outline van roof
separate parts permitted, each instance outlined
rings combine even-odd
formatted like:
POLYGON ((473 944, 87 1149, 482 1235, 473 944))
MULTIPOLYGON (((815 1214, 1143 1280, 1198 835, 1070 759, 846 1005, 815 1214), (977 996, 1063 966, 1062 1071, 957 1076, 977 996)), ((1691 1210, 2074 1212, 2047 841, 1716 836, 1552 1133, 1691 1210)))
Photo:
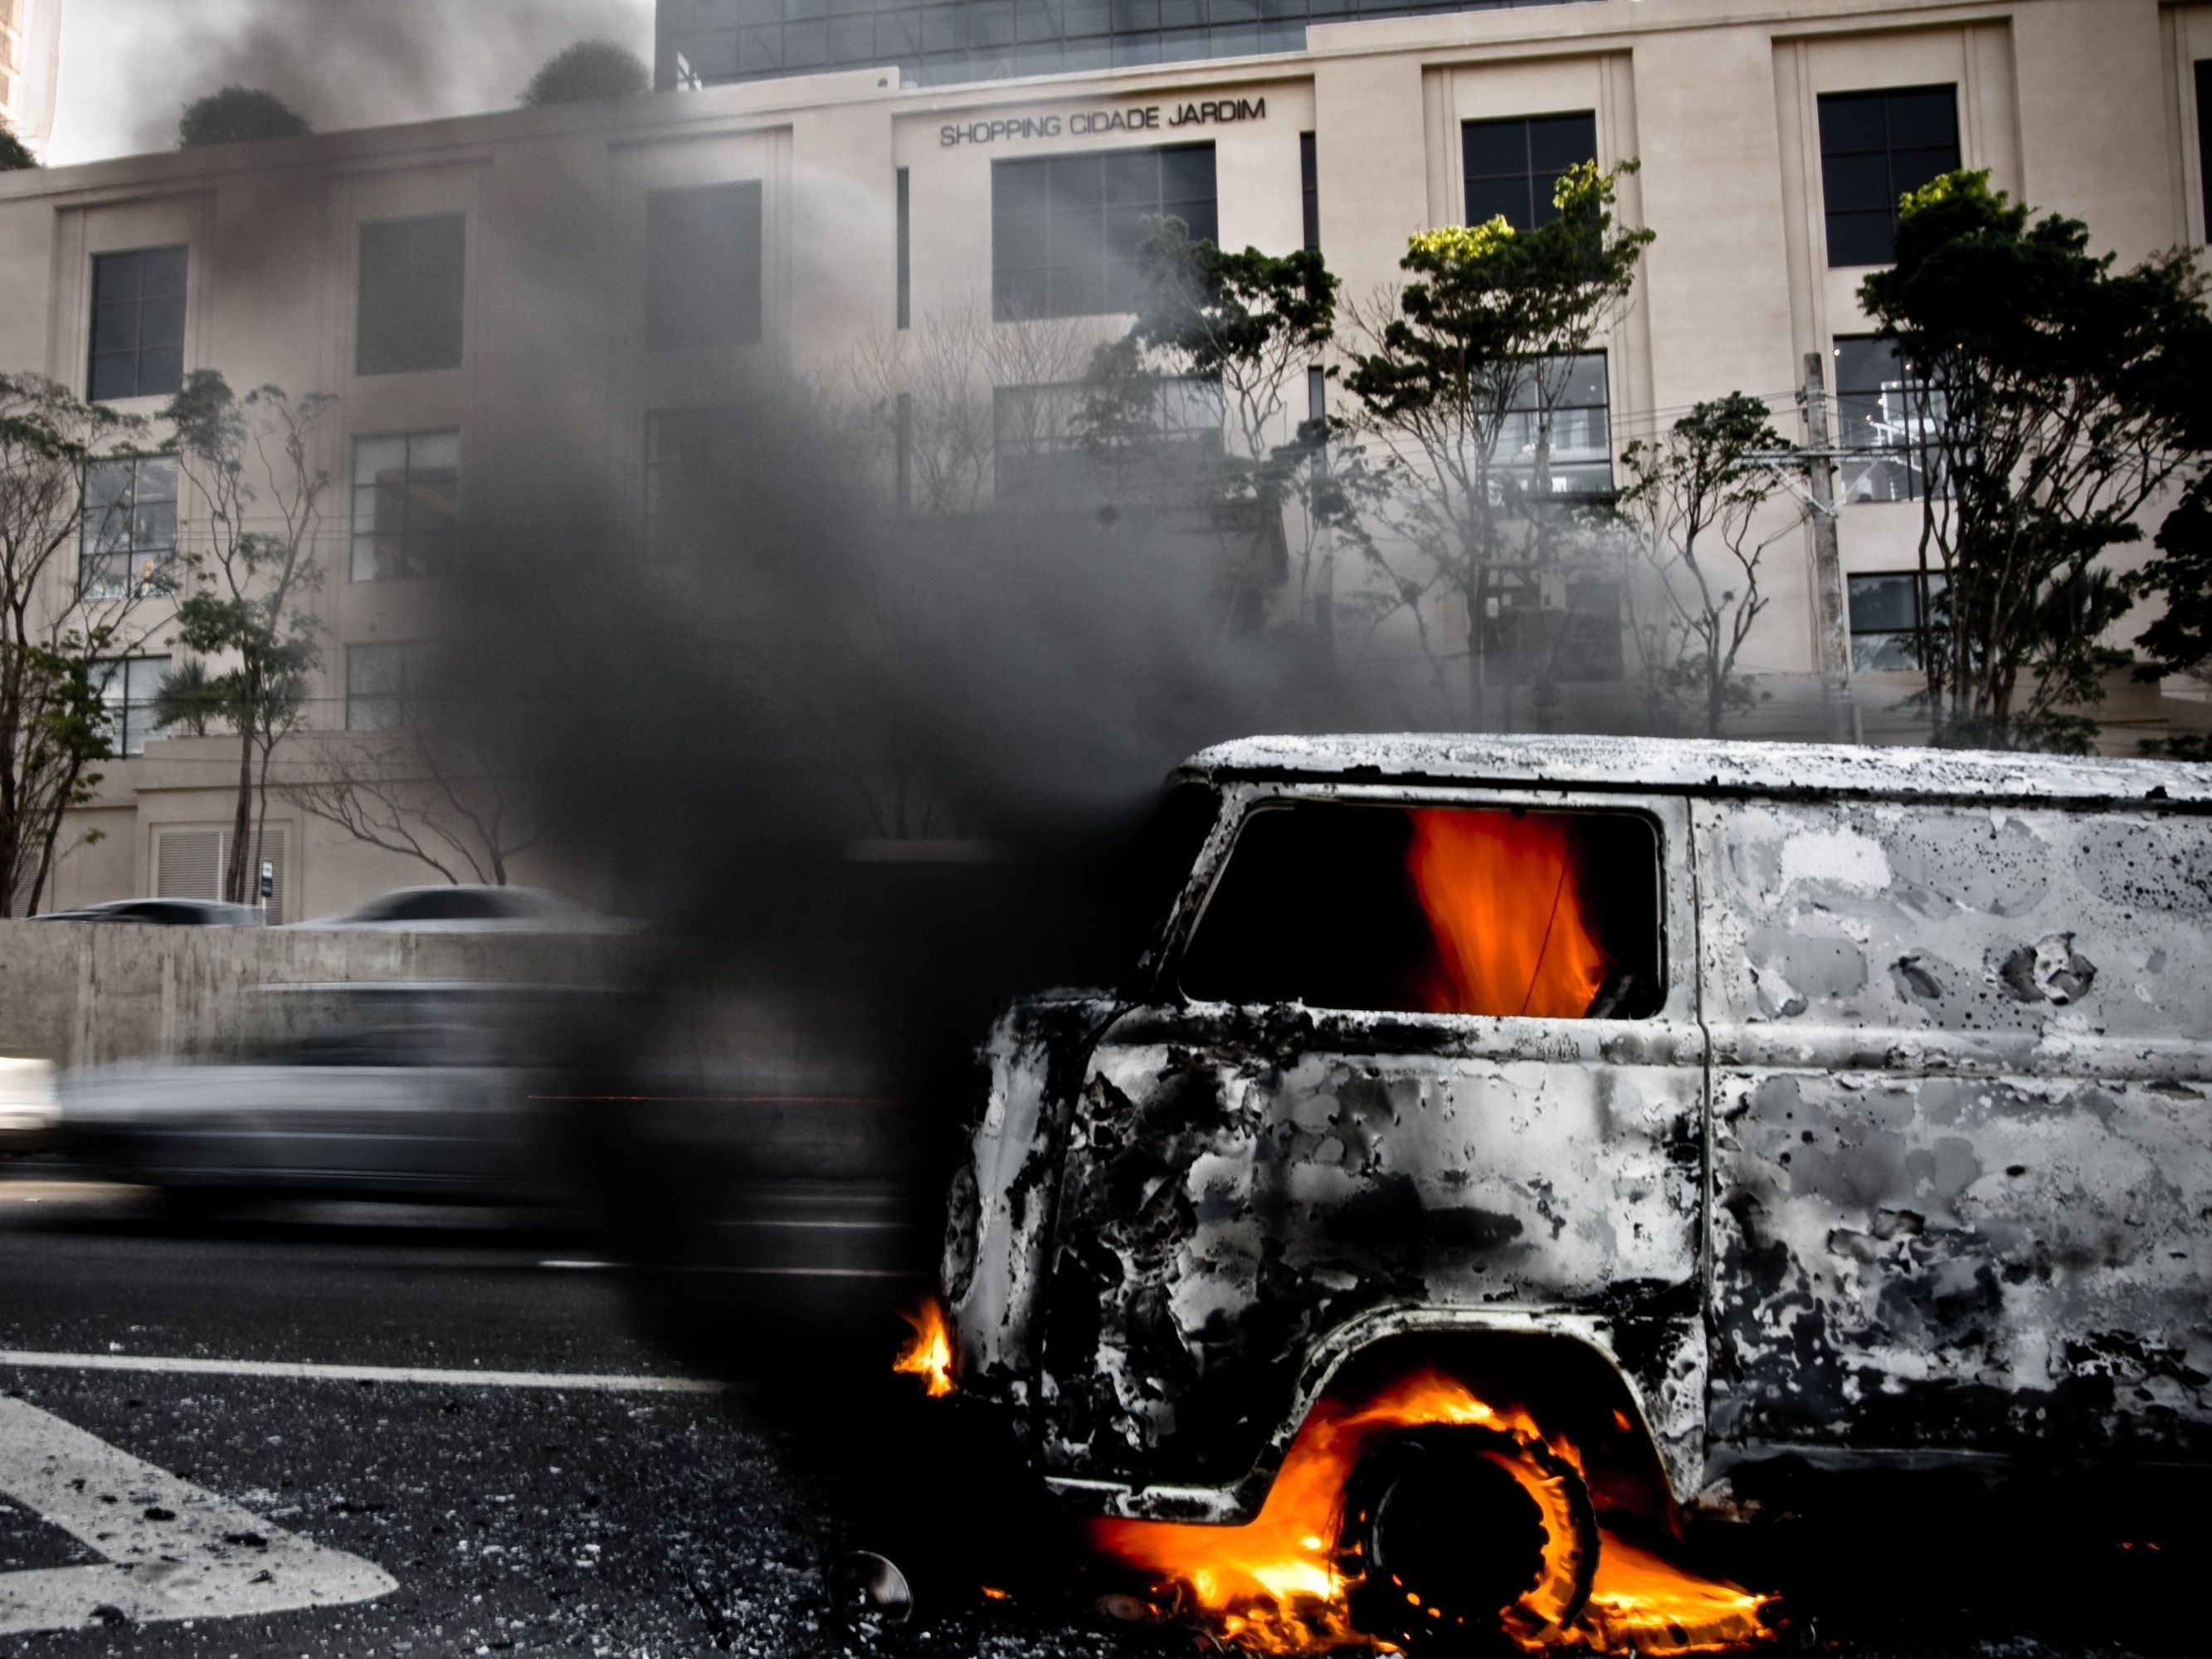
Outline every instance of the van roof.
POLYGON ((1305 777, 1351 783, 1441 781, 1564 788, 1761 796, 1965 799, 2052 802, 2163 802, 2212 805, 2212 765, 2011 752, 1596 736, 1386 733, 1347 735, 1254 737, 1208 747, 1186 761, 1182 772, 1212 779, 1305 777))

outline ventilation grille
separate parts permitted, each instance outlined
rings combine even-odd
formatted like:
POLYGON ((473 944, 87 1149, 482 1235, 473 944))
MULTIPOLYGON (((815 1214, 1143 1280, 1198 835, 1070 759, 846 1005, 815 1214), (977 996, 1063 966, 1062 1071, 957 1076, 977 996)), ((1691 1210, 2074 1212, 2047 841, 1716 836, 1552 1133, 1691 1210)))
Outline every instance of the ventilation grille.
MULTIPOLYGON (((156 890, 157 896, 213 900, 222 897, 222 884, 233 838, 228 830, 162 830, 156 837, 156 890)), ((273 866, 273 890, 267 908, 267 923, 276 926, 285 920, 286 882, 286 831, 272 827, 264 835, 262 858, 273 866)), ((247 902, 254 902, 256 872, 249 870, 247 902)))

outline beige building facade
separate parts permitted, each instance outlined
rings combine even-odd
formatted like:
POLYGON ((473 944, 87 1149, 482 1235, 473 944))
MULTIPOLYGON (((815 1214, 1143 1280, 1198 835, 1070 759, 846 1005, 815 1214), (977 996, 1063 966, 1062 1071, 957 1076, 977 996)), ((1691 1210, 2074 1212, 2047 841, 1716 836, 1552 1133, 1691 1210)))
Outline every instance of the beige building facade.
POLYGON ((44 158, 53 126, 58 76, 62 0, 0 0, 0 124, 15 135, 35 157, 44 158))
MULTIPOLYGON (((1702 400, 1739 389, 1765 398, 1785 435, 1802 439, 1808 358, 1824 366, 1823 412, 1842 440, 1875 446, 1899 404, 1856 290, 1882 252, 1892 187, 1961 164, 2042 209, 2079 216, 2124 262, 2208 235, 2200 92, 2212 53, 2212 7, 2130 0, 1591 0, 1587 3, 1310 25, 1303 51, 921 88, 894 65, 0 176, 0 368, 36 371, 145 414, 192 368, 336 398, 321 437, 333 489, 321 547, 329 665, 311 704, 317 726, 360 728, 438 634, 450 523, 557 497, 545 458, 588 453, 647 556, 681 452, 681 419, 766 373, 844 384, 855 355, 965 315, 1002 335, 1043 316, 1101 339, 1118 331, 1112 249, 1137 211, 1177 210, 1227 246, 1284 252, 1315 240, 1356 300, 1388 289, 1409 235, 1524 198, 1539 213, 1561 158, 1642 163, 1623 183, 1624 216, 1656 233, 1633 298, 1606 341, 1588 442, 1595 467, 1702 400), (654 263, 672 246, 700 249, 719 278, 708 319, 654 263), (133 345, 113 332, 135 302, 133 345)), ((1832 564, 1808 520, 1771 555, 1772 602, 1747 651, 1752 670, 1815 686, 1845 666, 1822 653, 1823 603, 1852 618, 1850 702, 1877 729, 1914 682, 1891 638, 1909 607, 1919 509, 1902 465, 1875 450, 1838 465, 1832 564)), ((120 675, 128 748, 72 832, 48 907, 163 890, 203 892, 220 852, 234 745, 146 730, 141 702, 155 667, 120 675)), ((318 915, 430 872, 279 805, 283 916, 318 915)), ((2173 700, 2139 692, 2120 714, 2163 720, 2173 700)), ((151 612, 143 658, 167 654, 151 612)))

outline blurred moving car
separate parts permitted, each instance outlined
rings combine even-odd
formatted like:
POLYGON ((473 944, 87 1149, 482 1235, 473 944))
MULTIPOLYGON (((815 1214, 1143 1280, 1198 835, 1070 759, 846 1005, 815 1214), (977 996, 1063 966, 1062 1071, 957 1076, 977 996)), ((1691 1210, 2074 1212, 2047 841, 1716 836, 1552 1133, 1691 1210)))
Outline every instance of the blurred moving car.
POLYGON ((395 890, 343 915, 290 925, 301 928, 374 930, 398 932, 506 932, 591 933, 632 931, 633 925, 545 890, 471 884, 449 884, 395 890))
POLYGON ((41 914, 33 920, 43 921, 121 923, 173 927, 226 927, 264 925, 264 913, 256 906, 191 898, 141 897, 41 914))
POLYGON ((51 1135, 58 1120, 52 1063, 42 1059, 0 1057, 0 1154, 40 1150, 51 1135))
POLYGON ((563 1202, 565 1127, 550 1082, 558 1074, 553 1030, 586 1028, 596 994, 568 988, 431 982, 269 988, 259 1015, 264 1036, 237 1058, 210 1063, 128 1063, 65 1073, 58 1079, 59 1150, 109 1177, 179 1192, 240 1190, 535 1204, 563 1202))

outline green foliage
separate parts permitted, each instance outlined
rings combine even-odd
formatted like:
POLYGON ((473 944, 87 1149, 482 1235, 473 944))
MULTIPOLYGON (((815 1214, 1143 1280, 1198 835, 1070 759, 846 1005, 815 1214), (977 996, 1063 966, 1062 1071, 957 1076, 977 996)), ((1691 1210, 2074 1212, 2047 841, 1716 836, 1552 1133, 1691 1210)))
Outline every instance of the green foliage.
POLYGON ((1443 418, 1456 427, 1474 424, 1480 410, 1501 409, 1540 361, 1582 350, 1631 289, 1643 253, 1655 233, 1620 228, 1614 220, 1618 177, 1637 167, 1632 161, 1610 173, 1586 162, 1562 175, 1554 191, 1558 217, 1528 233, 1518 232, 1500 217, 1481 226, 1449 228, 1413 236, 1401 264, 1413 277, 1400 295, 1400 314, 1384 327, 1378 349, 1357 356, 1344 383, 1379 421, 1403 425, 1443 418))
POLYGON ((231 666, 204 678, 201 694, 208 717, 221 720, 240 737, 240 757, 226 896, 245 896, 259 840, 253 831, 255 802, 265 821, 270 757, 277 741, 299 724, 308 678, 321 666, 323 624, 305 603, 325 579, 312 544, 328 476, 313 463, 314 428, 332 400, 319 394, 292 400, 281 388, 265 385, 240 398, 217 370, 198 370, 161 414, 207 527, 206 541, 186 557, 187 584, 176 605, 174 641, 191 652, 227 659, 231 666))
POLYGON ((629 52, 608 41, 580 40, 562 50, 540 67, 524 90, 519 101, 528 106, 624 98, 648 90, 652 79, 645 64, 629 52))
POLYGON ((39 165, 35 156, 6 124, 0 124, 0 171, 31 169, 39 165))
POLYGON ((270 92, 231 85, 187 105, 178 127, 179 149, 294 137, 307 134, 311 130, 307 120, 270 92))
POLYGON ((1269 256, 1249 246, 1240 252, 1226 252, 1210 241, 1191 242, 1185 222, 1171 216, 1160 221, 1139 245, 1139 268, 1146 281, 1146 295, 1132 334, 1144 347, 1179 355, 1191 374, 1211 380, 1235 374, 1245 365, 1316 355, 1333 336, 1339 283, 1317 251, 1302 249, 1285 256, 1269 256))
POLYGON ((39 376, 0 374, 0 915, 10 914, 17 900, 34 908, 52 868, 64 813, 86 801, 100 777, 97 764, 111 757, 97 660, 104 655, 127 654, 141 637, 130 626, 137 594, 110 600, 89 593, 75 570, 86 465, 141 434, 144 422, 79 399, 66 387, 39 376))
POLYGON ((2200 473, 2164 520, 2154 540, 2160 555, 2132 574, 2127 584, 2132 595, 2164 595, 2165 612, 2136 639, 2148 660, 2136 672, 2143 679, 2201 670, 2212 660, 2212 472, 2200 473))
POLYGON ((1619 509, 1638 526, 1644 554, 1658 576, 1659 614, 1635 623, 1635 636, 1656 693, 1693 708, 1707 736, 1719 737, 1726 712, 1751 707, 1758 700, 1735 666, 1750 629, 1771 600, 1760 586, 1760 558, 1778 536, 1796 528, 1796 516, 1757 535, 1759 515, 1784 489, 1782 474, 1753 459, 1788 451, 1790 445, 1771 424, 1765 402, 1739 391, 1693 407, 1661 441, 1634 440, 1620 458, 1630 481, 1619 497, 1619 509))
POLYGON ((1393 489, 1382 512, 1397 544, 1411 548, 1414 568, 1401 568, 1367 544, 1385 605, 1406 610, 1427 638, 1420 606, 1437 590, 1455 593, 1465 605, 1470 723, 1482 729, 1488 654, 1504 642, 1491 619, 1502 582, 1559 560, 1569 517, 1554 511, 1549 488, 1551 417, 1577 356, 1589 349, 1627 300, 1652 232, 1620 226, 1615 213, 1619 178, 1637 167, 1632 160, 1608 173, 1585 163, 1562 175, 1553 191, 1558 216, 1527 233, 1501 220, 1415 234, 1401 264, 1409 277, 1387 313, 1358 317, 1361 338, 1341 379, 1359 404, 1356 427, 1380 440, 1393 489), (1528 489, 1500 465, 1501 445, 1518 422, 1534 430, 1534 463, 1528 489))
POLYGON ((1203 511, 1222 550, 1219 586, 1224 612, 1247 630, 1261 627, 1266 593, 1282 580, 1289 557, 1284 507, 1305 495, 1316 451, 1310 444, 1282 442, 1298 424, 1286 417, 1285 396, 1303 394, 1305 370, 1333 337, 1339 283, 1316 251, 1273 257, 1251 247, 1231 253, 1206 240, 1192 241, 1185 222, 1170 216, 1153 223, 1139 244, 1137 262, 1145 283, 1135 321, 1127 334, 1098 349, 1076 428, 1103 475, 1157 506, 1170 498, 1203 511), (1191 444, 1187 433, 1161 434, 1162 402, 1171 379, 1202 383, 1219 392, 1223 429, 1219 444, 1191 444))
POLYGON ((2211 427, 2201 389, 2212 369, 2212 335, 2193 252, 2177 249, 2119 272, 2112 256, 2091 253, 2085 224, 2054 214, 2033 220, 2027 207, 1990 188, 1986 173, 1949 173, 1904 199, 1894 267, 1866 278, 1861 300, 1912 370, 1911 422, 1924 476, 1936 482, 1923 501, 1922 567, 1947 579, 1921 641, 1927 702, 1939 742, 2079 749, 2094 726, 2078 710, 2101 699, 2101 676, 2127 659, 2101 641, 2124 604, 2112 582, 2091 572, 2103 554, 2141 538, 2136 517, 2203 448, 2211 427))
POLYGON ((204 660, 197 657, 185 656, 177 659, 164 674, 156 694, 152 712, 155 723, 162 728, 205 737, 211 724, 219 723, 234 726, 238 723, 225 702, 226 688, 217 678, 210 675, 204 660))

